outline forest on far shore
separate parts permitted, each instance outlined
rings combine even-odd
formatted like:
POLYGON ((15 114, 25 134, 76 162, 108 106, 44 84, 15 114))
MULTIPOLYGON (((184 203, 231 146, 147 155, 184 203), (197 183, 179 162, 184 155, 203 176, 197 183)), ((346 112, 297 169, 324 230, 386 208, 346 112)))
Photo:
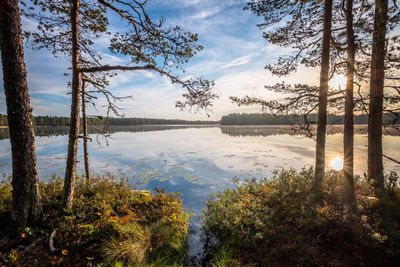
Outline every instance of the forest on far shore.
MULTIPOLYGON (((288 115, 278 116, 266 114, 252 113, 232 113, 222 117, 220 123, 222 125, 291 125, 302 124, 305 122, 303 116, 295 115, 288 115)), ((383 120, 385 124, 400 124, 400 113, 395 115, 390 113, 383 114, 383 120)), ((344 115, 328 115, 327 120, 327 124, 343 125, 344 121, 344 115)), ((364 114, 360 115, 354 115, 354 124, 368 124, 368 115, 364 114)), ((307 116, 308 122, 313 123, 317 123, 318 119, 317 114, 311 114, 307 116)))
MULTIPOLYGON (((230 125, 294 125, 305 122, 302 116, 292 115, 276 116, 267 114, 253 113, 230 113, 232 114, 222 116, 220 121, 187 120, 173 119, 140 118, 111 117, 107 118, 99 116, 95 117, 88 117, 88 123, 92 125, 104 125, 107 120, 107 125, 112 125, 116 126, 121 125, 125 126, 138 125, 209 125, 213 124, 230 125)), ((46 116, 33 116, 33 122, 35 126, 68 126, 70 117, 46 116)), ((384 123, 389 124, 400 124, 400 113, 396 115, 386 113, 388 114, 384 114, 384 123)), ((344 116, 334 115, 329 115, 327 123, 338 125, 343 124, 344 116)), ((354 115, 354 124, 368 124, 368 115, 354 115)), ((7 115, 3 114, 0 114, 0 126, 8 126, 7 115)), ((308 116, 308 120, 312 123, 317 121, 317 114, 311 114, 308 116)))
MULTIPOLYGON (((87 119, 89 125, 103 125, 105 124, 118 126, 119 125, 127 126, 134 125, 160 125, 158 124, 168 125, 172 124, 174 125, 178 125, 182 124, 187 125, 200 125, 219 124, 219 121, 213 121, 191 120, 169 119, 143 118, 136 118, 114 117, 110 117, 95 116, 89 117, 87 119)), ((33 116, 33 124, 36 126, 69 126, 70 121, 70 117, 46 116, 33 116)), ((7 115, 0 114, 0 126, 8 126, 7 115)))

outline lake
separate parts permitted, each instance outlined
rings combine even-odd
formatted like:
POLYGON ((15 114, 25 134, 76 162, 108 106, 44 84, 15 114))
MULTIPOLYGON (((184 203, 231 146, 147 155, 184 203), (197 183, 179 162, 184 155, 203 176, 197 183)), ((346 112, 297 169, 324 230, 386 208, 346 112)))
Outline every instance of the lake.
MULTIPOLYGON (((181 192, 184 205, 196 215, 192 220, 192 227, 196 234, 192 238, 192 254, 199 249, 199 236, 200 222, 197 216, 201 214, 203 203, 212 193, 232 186, 232 179, 270 177, 275 169, 308 167, 314 165, 315 149, 315 141, 293 133, 288 126, 221 126, 217 125, 205 126, 124 126, 111 128, 112 135, 107 144, 103 138, 90 133, 92 140, 89 144, 91 174, 103 174, 107 172, 123 175, 141 183, 141 188, 152 190, 157 186, 168 191, 181 192)), ((64 176, 68 139, 68 127, 37 127, 36 148, 39 179, 44 180, 49 179, 53 174, 64 176)), ((339 168, 343 150, 341 126, 335 126, 328 129, 326 152, 327 163, 332 168, 339 168)), ((355 174, 362 174, 366 172, 367 150, 366 126, 356 126, 355 145, 355 174)), ((5 177, 11 175, 11 153, 7 130, 0 128, 0 172, 5 177)), ((398 160, 400 156, 400 137, 397 131, 388 131, 383 139, 384 154, 398 160)), ((395 171, 400 173, 400 165, 384 158, 385 171, 395 171)), ((82 147, 80 142, 78 158, 78 173, 84 173, 82 147)))

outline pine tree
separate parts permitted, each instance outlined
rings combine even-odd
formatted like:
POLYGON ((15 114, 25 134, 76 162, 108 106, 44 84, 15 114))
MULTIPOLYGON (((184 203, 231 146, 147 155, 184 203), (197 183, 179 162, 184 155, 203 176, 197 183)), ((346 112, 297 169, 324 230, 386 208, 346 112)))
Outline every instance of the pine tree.
POLYGON ((196 80, 184 81, 172 72, 176 66, 181 66, 203 48, 197 44, 198 34, 183 31, 179 26, 172 27, 166 26, 163 18, 158 22, 153 22, 147 14, 145 9, 147 1, 114 1, 100 0, 96 1, 82 0, 38 0, 34 2, 36 9, 28 11, 28 16, 39 21, 38 30, 27 34, 34 48, 48 48, 56 55, 64 55, 71 56, 72 76, 71 88, 72 92, 69 141, 65 177, 63 201, 63 208, 69 209, 72 205, 74 183, 76 174, 77 148, 79 134, 81 89, 82 79, 84 79, 108 99, 108 115, 110 111, 118 115, 118 108, 112 103, 112 99, 118 99, 109 91, 105 89, 108 83, 106 78, 113 75, 112 71, 130 71, 145 70, 154 71, 170 79, 172 83, 180 84, 188 92, 182 95, 186 100, 177 102, 176 106, 181 109, 190 108, 208 110, 217 95, 212 92, 213 82, 200 78, 196 80), (107 12, 113 13, 129 24, 130 28, 126 32, 114 34, 110 40, 110 52, 130 57, 132 64, 112 66, 102 63, 102 59, 93 49, 94 42, 99 36, 112 35, 107 30, 108 25, 107 12))
POLYGON ((21 20, 18 0, 5 0, 0 2, 0 46, 4 84, 4 88, 6 99, 9 130, 12 154, 12 217, 16 227, 20 229, 30 224, 37 223, 41 213, 35 149, 35 140, 32 119, 32 113, 30 102, 24 58, 23 43, 21 28, 21 20))

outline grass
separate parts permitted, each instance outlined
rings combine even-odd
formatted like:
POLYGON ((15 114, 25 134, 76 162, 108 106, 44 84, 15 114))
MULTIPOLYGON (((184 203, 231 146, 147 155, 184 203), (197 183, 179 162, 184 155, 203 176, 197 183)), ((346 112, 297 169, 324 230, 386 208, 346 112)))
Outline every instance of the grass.
POLYGON ((11 234, 12 223, 10 218, 11 200, 11 187, 9 182, 5 182, 0 185, 0 218, 3 223, 0 227, 0 265, 13 266, 48 266, 52 265, 61 266, 181 266, 187 261, 187 244, 186 240, 189 214, 185 212, 178 195, 171 193, 167 194, 159 190, 155 194, 136 190, 122 179, 109 175, 105 177, 92 178, 90 184, 86 184, 83 178, 77 178, 73 208, 68 214, 61 214, 59 209, 61 198, 63 181, 59 177, 55 177, 49 182, 39 183, 43 206, 43 221, 37 226, 33 228, 28 228, 17 234, 11 234), (48 237, 55 229, 54 244, 56 251, 50 252, 49 248, 48 237))
POLYGON ((342 201, 343 191, 343 178, 341 172, 332 171, 326 174, 323 187, 323 205, 315 205, 311 197, 311 188, 313 177, 313 169, 305 169, 299 172, 292 170, 276 172, 272 179, 248 180, 242 183, 236 182, 234 189, 228 189, 213 196, 206 202, 204 215, 205 265, 220 266, 353 266, 388 266, 395 265, 400 259, 400 191, 398 187, 398 176, 393 172, 386 177, 387 196, 383 199, 377 200, 369 183, 360 177, 356 177, 356 192, 357 206, 354 212, 350 212, 342 201))
MULTIPOLYGON (((214 195, 205 203, 204 218, 204 254, 203 265, 216 267, 265 266, 348 266, 352 265, 379 266, 395 266, 400 259, 400 200, 399 177, 394 172, 386 177, 386 196, 379 200, 373 196, 373 189, 363 177, 355 177, 356 209, 351 213, 342 201, 343 189, 343 176, 341 172, 332 171, 326 174, 323 186, 323 205, 315 205, 311 195, 313 169, 304 169, 299 172, 292 170, 282 170, 269 179, 236 181, 233 189, 227 189, 214 195)), ((189 214, 185 212, 178 195, 157 190, 153 193, 136 190, 123 179, 109 176, 92 178, 88 185, 82 177, 77 179, 73 209, 66 214, 59 211, 63 181, 57 176, 49 182, 39 183, 43 207, 43 218, 41 223, 35 227, 13 234, 11 216, 11 186, 9 181, 0 183, 0 266, 153 266, 184 266, 188 265, 187 248, 187 234, 189 214), (49 251, 49 236, 54 230, 54 252, 49 251)))

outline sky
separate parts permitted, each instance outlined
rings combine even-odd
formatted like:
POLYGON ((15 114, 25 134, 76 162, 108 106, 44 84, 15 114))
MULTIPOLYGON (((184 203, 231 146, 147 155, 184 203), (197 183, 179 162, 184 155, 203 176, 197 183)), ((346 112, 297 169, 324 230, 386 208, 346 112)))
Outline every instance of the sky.
MULTIPOLYGON (((269 44, 262 38, 262 31, 257 26, 263 19, 248 11, 243 10, 246 1, 242 0, 151 0, 147 6, 147 12, 154 18, 166 18, 166 24, 177 25, 188 31, 198 33, 199 43, 205 48, 184 65, 185 73, 180 74, 180 78, 201 77, 215 81, 214 91, 221 97, 213 102, 212 112, 208 116, 203 112, 194 113, 187 111, 181 111, 175 107, 175 103, 185 91, 178 85, 172 85, 168 80, 153 72, 148 71, 128 72, 118 72, 118 76, 112 78, 108 89, 118 96, 133 96, 118 104, 124 117, 172 118, 192 120, 218 120, 224 115, 235 112, 261 112, 260 107, 239 107, 230 101, 229 96, 255 96, 267 99, 278 99, 282 97, 264 89, 264 85, 272 85, 283 80, 287 83, 305 83, 317 85, 319 73, 316 69, 299 68, 298 72, 286 77, 276 77, 264 69, 265 65, 276 62, 278 57, 290 53, 288 49, 269 44)), ((69 71, 69 58, 56 58, 47 50, 34 51, 25 46, 25 59, 28 76, 28 83, 34 115, 69 116, 71 100, 67 84, 71 77, 63 74, 69 71)), ((108 41, 104 40, 95 40, 98 49, 107 64, 127 63, 129 59, 107 52, 108 41)), ((88 115, 105 115, 105 99, 100 98, 96 103, 97 109, 88 106, 88 115)), ((127 25, 116 19, 111 19, 110 31, 123 30, 127 25)), ((0 113, 6 113, 4 91, 0 91, 0 113)), ((26 18, 22 18, 22 29, 33 29, 34 23, 26 18)), ((1 74, 0 87, 4 87, 1 74)))

